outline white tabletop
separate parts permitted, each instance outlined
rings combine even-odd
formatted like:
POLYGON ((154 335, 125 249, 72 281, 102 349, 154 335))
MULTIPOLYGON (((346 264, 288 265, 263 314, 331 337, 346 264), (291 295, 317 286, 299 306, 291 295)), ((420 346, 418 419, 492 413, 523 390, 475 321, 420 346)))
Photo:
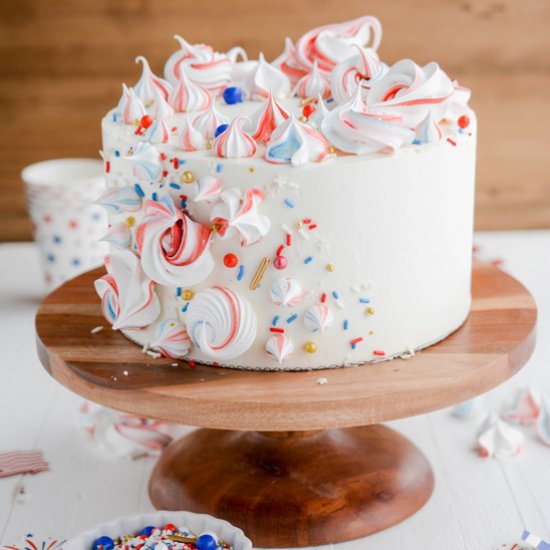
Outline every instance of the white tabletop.
MULTIPOLYGON (((0 544, 20 543, 22 536, 32 532, 37 540, 51 536, 63 538, 114 517, 152 510, 147 491, 148 478, 154 463, 153 458, 127 462, 110 459, 101 454, 76 427, 77 409, 83 401, 48 376, 37 358, 34 340, 34 313, 43 294, 37 254, 32 244, 2 244, 0 250, 0 450, 41 449, 52 470, 41 474, 0 479, 0 544)), ((390 550, 444 549, 449 550, 492 550, 499 544, 516 542, 524 528, 550 540, 550 448, 541 444, 531 430, 525 430, 526 442, 522 456, 501 461, 480 458, 474 450, 477 422, 459 420, 442 411, 389 423, 412 440, 424 451, 434 468, 436 479, 435 493, 423 509, 399 525, 364 539, 321 548, 339 550, 379 549, 390 550)), ((491 405, 497 409, 502 397, 518 386, 529 384, 550 394, 550 231, 482 233, 475 236, 483 257, 504 257, 506 269, 524 283, 536 298, 539 309, 538 342, 534 355, 527 366, 514 378, 488 394, 491 405)))

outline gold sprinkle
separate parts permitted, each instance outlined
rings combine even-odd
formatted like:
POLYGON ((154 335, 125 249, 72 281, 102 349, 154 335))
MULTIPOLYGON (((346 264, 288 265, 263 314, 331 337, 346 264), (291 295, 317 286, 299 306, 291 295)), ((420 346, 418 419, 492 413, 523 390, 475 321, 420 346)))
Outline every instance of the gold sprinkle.
POLYGON ((300 106, 304 106, 311 103, 316 102, 316 98, 314 97, 310 97, 305 99, 304 99, 300 102, 300 106))
POLYGON ((299 119, 300 122, 305 123, 307 122, 307 118, 304 116, 300 116, 299 119))
POLYGON ((188 301, 192 300, 194 296, 194 291, 190 289, 186 289, 181 292, 181 296, 183 300, 188 301))
POLYGON ((197 539, 198 538, 194 537, 189 536, 189 537, 173 534, 175 535, 167 535, 166 538, 174 542, 185 543, 194 543, 197 539))
POLYGON ((374 335, 374 331, 373 330, 369 330, 371 331, 368 331, 368 335, 370 336, 374 335))
POLYGON ((334 154, 336 153, 336 149, 334 147, 330 146, 328 149, 328 151, 330 154, 334 154))
POLYGON ((303 221, 299 221, 298 223, 297 221, 297 228, 300 229, 303 227, 304 223, 303 221))
POLYGON ((126 218, 125 222, 124 222, 126 226, 130 228, 134 226, 135 222, 135 218, 132 216, 130 216, 126 218))
POLYGON ((250 290, 256 290, 261 281, 270 262, 270 257, 264 257, 261 261, 255 274, 250 284, 250 290))
POLYGON ((211 150, 212 148, 212 140, 207 140, 206 143, 206 148, 207 150, 211 150))
POLYGON ((211 228, 211 231, 214 233, 218 232, 220 228, 220 225, 215 223, 214 223, 211 228))
POLYGON ((249 172, 252 173, 254 172, 254 167, 249 167, 249 172))
POLYGON ((194 182, 195 180, 195 174, 191 171, 184 171, 181 178, 184 183, 189 184, 194 182))
POLYGON ((312 341, 309 341, 304 344, 304 350, 309 353, 314 353, 316 352, 318 348, 316 343, 312 341))
POLYGON ((330 263, 326 265, 326 267, 327 271, 332 272, 334 271, 335 267, 336 266, 332 263, 330 263))
POLYGON ((369 315, 374 315, 375 311, 375 308, 371 306, 370 306, 366 308, 366 313, 369 315))
POLYGON ((134 125, 137 126, 141 125, 140 124, 140 119, 136 118, 134 121, 134 125))

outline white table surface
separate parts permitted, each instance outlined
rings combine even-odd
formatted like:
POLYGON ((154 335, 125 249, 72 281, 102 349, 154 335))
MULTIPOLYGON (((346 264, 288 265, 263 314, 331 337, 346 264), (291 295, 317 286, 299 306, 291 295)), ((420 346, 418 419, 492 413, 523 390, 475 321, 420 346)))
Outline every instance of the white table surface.
MULTIPOLYGON (((18 476, 0 479, 0 544, 20 543, 23 535, 32 532, 38 540, 52 536, 64 538, 113 517, 152 510, 147 493, 147 481, 155 459, 142 459, 132 462, 117 461, 100 454, 76 427, 77 410, 82 400, 49 377, 37 359, 34 340, 34 314, 43 292, 37 254, 33 244, 0 244, 0 450, 41 449, 50 465, 51 471, 33 476, 18 476)), ((541 444, 532 432, 527 431, 525 448, 522 456, 501 461, 481 458, 473 451, 477 422, 457 420, 446 409, 442 411, 389 423, 417 444, 430 460, 436 475, 436 490, 424 508, 403 523, 367 538, 321 548, 339 550, 379 549, 390 550, 492 550, 499 544, 516 541, 524 528, 550 540, 550 448, 541 444)), ((538 341, 534 355, 527 366, 514 378, 488 394, 492 407, 497 408, 503 396, 515 388, 528 383, 550 394, 550 231, 481 233, 475 236, 484 257, 504 257, 506 269, 524 283, 535 296, 539 308, 538 341)))

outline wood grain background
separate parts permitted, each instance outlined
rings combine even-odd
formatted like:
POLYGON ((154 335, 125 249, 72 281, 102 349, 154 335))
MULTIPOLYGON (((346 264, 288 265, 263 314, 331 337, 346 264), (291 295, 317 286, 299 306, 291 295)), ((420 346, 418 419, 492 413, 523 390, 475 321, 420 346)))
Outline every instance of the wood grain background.
POLYGON ((262 49, 270 60, 281 52, 285 35, 295 39, 311 27, 333 21, 341 21, 368 13, 380 17, 385 31, 380 54, 388 64, 407 56, 422 64, 435 58, 449 74, 473 90, 472 104, 479 117, 479 154, 476 222, 478 229, 550 227, 550 144, 548 125, 550 118, 550 1, 538 0, 418 0, 413 3, 402 0, 324 0, 230 1, 144 0, 0 0, 0 183, 0 240, 23 240, 31 237, 19 173, 24 166, 35 161, 64 156, 96 156, 101 143, 99 125, 102 115, 119 100, 121 82, 136 83, 141 69, 133 62, 137 54, 146 55, 155 71, 161 73, 165 59, 177 48, 172 35, 177 32, 192 42, 208 42, 221 52, 238 43, 254 57, 262 49))

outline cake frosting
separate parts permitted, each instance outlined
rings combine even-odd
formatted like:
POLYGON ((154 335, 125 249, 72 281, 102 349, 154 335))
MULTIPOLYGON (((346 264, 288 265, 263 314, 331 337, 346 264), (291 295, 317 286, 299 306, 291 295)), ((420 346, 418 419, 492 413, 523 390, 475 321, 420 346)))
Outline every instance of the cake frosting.
POLYGON ((377 50, 383 33, 378 19, 368 16, 348 22, 328 25, 307 32, 294 43, 287 38, 283 53, 270 63, 262 54, 251 60, 240 47, 223 54, 204 44, 193 45, 176 35, 180 48, 168 58, 161 78, 155 74, 144 57, 137 57, 143 72, 134 86, 123 85, 122 99, 102 120, 103 148, 108 189, 99 202, 108 210, 111 226, 104 238, 112 245, 105 276, 95 282, 105 316, 115 329, 154 354, 225 367, 273 370, 297 370, 353 365, 399 357, 437 342, 458 328, 469 313, 476 139, 476 117, 468 105, 470 94, 433 62, 420 66, 408 58, 391 64, 380 59, 377 50))

